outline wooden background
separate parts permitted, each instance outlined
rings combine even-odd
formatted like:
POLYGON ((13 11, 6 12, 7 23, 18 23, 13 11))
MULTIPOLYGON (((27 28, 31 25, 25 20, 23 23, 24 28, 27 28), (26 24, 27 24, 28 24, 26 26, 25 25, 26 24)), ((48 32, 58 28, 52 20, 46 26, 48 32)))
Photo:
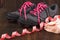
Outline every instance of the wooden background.
MULTIPOLYGON (((43 0, 0 0, 0 3, 1 7, 6 8, 8 10, 12 10, 12 11, 17 9, 17 7, 21 6, 25 1, 30 1, 37 4, 38 3, 43 0), (20 6, 18 6, 18 5, 19 5, 20 6)), ((60 8, 60 0, 44 0, 42 1, 47 1, 48 5, 50 5, 54 3, 57 3, 59 6, 60 8)))
MULTIPOLYGON (((17 0, 1 0, 3 1, 2 5, 4 6, 1 6, 0 11, 0 36, 4 33, 8 33, 10 36, 13 31, 19 31, 17 32, 21 33, 23 28, 21 27, 23 26, 20 26, 17 24, 8 23, 6 17, 6 12, 11 11, 13 11, 17 9, 18 5, 16 5, 20 3, 20 7, 22 4, 23 3, 28 0, 18 0, 20 2, 16 4, 16 2, 17 0)), ((24 36, 13 38, 15 39, 10 39, 13 40, 60 40, 60 34, 57 35, 57 34, 50 33, 43 30, 42 31, 33 33, 32 34, 28 34, 24 36)), ((59 6, 60 8, 60 0, 47 0, 48 4, 50 5, 54 3, 57 3, 59 6)), ((37 3, 41 0, 30 0, 32 2, 37 3)), ((31 28, 28 29, 31 30, 31 28)), ((60 13, 60 12, 59 11, 59 13, 60 13)))

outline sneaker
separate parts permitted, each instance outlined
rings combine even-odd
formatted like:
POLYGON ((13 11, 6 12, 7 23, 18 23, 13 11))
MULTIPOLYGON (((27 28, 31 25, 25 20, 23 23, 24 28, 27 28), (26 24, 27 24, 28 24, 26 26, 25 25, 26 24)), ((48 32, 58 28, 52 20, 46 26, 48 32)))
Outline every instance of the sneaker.
POLYGON ((55 8, 53 6, 55 6, 54 4, 53 6, 50 6, 49 7, 47 6, 48 5, 42 2, 37 4, 37 6, 35 6, 35 4, 33 4, 33 6, 28 6, 31 5, 31 2, 25 2, 23 5, 26 3, 27 6, 29 7, 26 10, 24 9, 25 8, 25 6, 22 6, 21 9, 19 9, 19 11, 12 12, 8 13, 7 18, 8 18, 8 20, 18 21, 19 25, 22 24, 25 25, 26 27, 29 27, 32 26, 32 27, 41 23, 40 22, 45 21, 46 18, 49 16, 50 16, 52 17, 57 14, 57 10, 58 10, 56 6, 55 8), (54 10, 52 10, 52 7, 54 8, 54 10), (53 12, 55 12, 54 14, 53 12), (53 15, 51 15, 52 13, 53 15), (56 11, 53 11, 56 10, 56 11), (28 3, 28 4, 27 3, 28 3), (29 3, 30 3, 30 4, 29 3), (52 11, 51 10, 52 10, 52 11))

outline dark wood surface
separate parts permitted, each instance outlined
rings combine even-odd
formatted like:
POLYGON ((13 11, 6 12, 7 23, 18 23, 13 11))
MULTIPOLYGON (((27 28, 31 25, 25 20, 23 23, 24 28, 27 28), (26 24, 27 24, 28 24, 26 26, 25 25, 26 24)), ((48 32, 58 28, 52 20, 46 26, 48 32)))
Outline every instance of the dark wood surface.
MULTIPOLYGON (((18 37, 17 37, 10 40, 60 40, 60 34, 56 34, 47 32, 43 30, 42 31, 33 33, 32 34, 28 34, 24 36, 18 37)), ((7 22, 5 14, 6 16, 6 13, 4 12, 8 11, 4 9, 0 9, 0 36, 5 33, 8 33, 10 36, 13 31, 19 31, 17 32, 21 33, 23 28, 20 26, 17 25, 19 24, 12 24, 7 22)), ((30 29, 31 31, 31 28, 30 29)))
POLYGON ((48 5, 54 4, 52 3, 57 3, 59 6, 60 8, 60 0, 0 0, 3 2, 0 2, 0 6, 5 8, 11 11, 12 11, 17 9, 17 7, 20 7, 23 3, 27 1, 31 1, 31 2, 36 4, 40 2, 41 1, 45 1, 49 4, 48 5))

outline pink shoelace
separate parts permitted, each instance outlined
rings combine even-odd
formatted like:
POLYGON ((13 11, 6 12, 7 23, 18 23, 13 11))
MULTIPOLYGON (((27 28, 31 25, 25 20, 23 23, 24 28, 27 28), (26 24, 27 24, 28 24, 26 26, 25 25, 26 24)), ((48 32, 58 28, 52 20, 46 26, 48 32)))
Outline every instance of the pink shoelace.
POLYGON ((38 23, 40 23, 40 13, 42 13, 42 11, 45 11, 43 10, 47 8, 47 5, 42 2, 40 3, 38 3, 37 7, 32 11, 30 11, 30 13, 36 16, 38 16, 38 23))
POLYGON ((26 14, 26 10, 27 8, 32 6, 33 4, 30 2, 28 1, 24 3, 19 10, 20 14, 20 16, 22 16, 22 12, 24 9, 24 15, 25 19, 27 19, 26 14))
MULTIPOLYGON (((43 10, 47 8, 47 5, 42 2, 40 4, 39 2, 37 6, 34 10, 33 8, 33 11, 30 11, 30 13, 36 16, 37 14, 38 16, 38 23, 40 23, 40 14, 43 10)), ((27 18, 26 13, 26 9, 34 4, 28 1, 24 3, 19 10, 20 12, 20 16, 22 16, 22 12, 24 8, 24 16, 26 20, 27 18)))

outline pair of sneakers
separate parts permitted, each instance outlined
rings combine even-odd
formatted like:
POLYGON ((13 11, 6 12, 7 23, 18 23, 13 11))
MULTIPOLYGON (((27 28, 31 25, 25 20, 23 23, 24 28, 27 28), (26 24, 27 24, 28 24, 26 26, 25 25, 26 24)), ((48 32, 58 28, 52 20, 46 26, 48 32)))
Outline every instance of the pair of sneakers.
POLYGON ((7 18, 9 22, 18 22, 19 24, 26 25, 26 27, 38 25, 40 22, 45 21, 45 20, 48 16, 55 17, 53 16, 57 15, 58 8, 57 4, 53 4, 50 6, 49 7, 46 3, 42 2, 41 2, 36 5, 35 4, 30 2, 31 1, 28 1, 26 2, 21 6, 22 7, 17 10, 13 12, 8 12, 7 14, 7 18))

